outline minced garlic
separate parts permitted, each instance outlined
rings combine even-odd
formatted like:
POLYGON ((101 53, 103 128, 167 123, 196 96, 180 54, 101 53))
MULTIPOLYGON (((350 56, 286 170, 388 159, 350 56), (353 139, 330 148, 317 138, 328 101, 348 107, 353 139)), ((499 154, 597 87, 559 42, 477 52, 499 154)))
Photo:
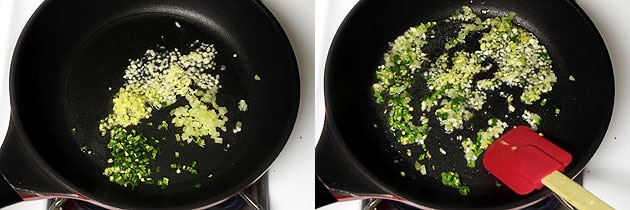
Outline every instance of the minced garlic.
POLYGON ((240 100, 238 104, 238 107, 240 111, 247 111, 248 107, 248 106, 245 100, 240 100))
POLYGON ((148 49, 143 58, 130 61, 123 77, 127 81, 113 99, 113 112, 101 121, 99 128, 104 135, 114 127, 125 127, 138 124, 141 120, 150 118, 153 110, 165 108, 173 104, 180 98, 184 98, 188 101, 188 105, 177 107, 170 112, 173 117, 171 122, 177 127, 182 127, 181 141, 194 142, 203 147, 205 143, 201 137, 209 136, 216 142, 222 142, 218 129, 225 131, 225 126, 227 109, 218 105, 215 96, 220 87, 218 77, 204 72, 206 70, 214 70, 216 65, 214 61, 217 52, 213 45, 197 42, 190 46, 197 46, 189 54, 183 54, 177 50, 160 53, 148 49))

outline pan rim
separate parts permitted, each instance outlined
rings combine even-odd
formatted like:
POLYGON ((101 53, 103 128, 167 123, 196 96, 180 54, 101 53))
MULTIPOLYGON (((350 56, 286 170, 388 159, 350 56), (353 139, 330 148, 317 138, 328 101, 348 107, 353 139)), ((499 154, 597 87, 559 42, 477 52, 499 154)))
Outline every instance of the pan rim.
MULTIPOLYGON (((197 208, 201 206, 212 206, 235 195, 255 182, 266 173, 273 162, 277 159, 279 154, 284 148, 292 131, 296 121, 299 108, 300 92, 298 67, 294 52, 290 42, 286 34, 271 12, 259 1, 246 2, 253 5, 265 17, 264 21, 271 27, 270 32, 275 36, 279 37, 283 44, 281 54, 287 58, 285 62, 292 68, 287 71, 292 73, 292 85, 297 87, 289 92, 293 97, 289 103, 291 110, 286 110, 288 114, 288 120, 281 131, 277 135, 282 137, 270 152, 268 157, 258 169, 251 171, 260 171, 260 173, 246 175, 251 180, 251 183, 240 182, 242 183, 231 188, 240 188, 238 189, 223 193, 227 195, 217 201, 206 200, 202 200, 182 206, 176 208, 197 208)), ((65 188, 70 189, 80 195, 92 198, 98 198, 71 182, 70 182, 52 167, 36 150, 32 141, 25 138, 20 140, 25 146, 29 153, 33 155, 32 157, 45 172, 53 177, 57 183, 63 184, 65 188)), ((15 121, 16 127, 20 133, 26 133, 25 129, 22 125, 22 120, 19 116, 22 111, 15 98, 11 97, 10 101, 13 113, 11 118, 15 121)), ((41 14, 53 1, 44 1, 38 8, 25 27, 23 31, 28 31, 33 20, 38 18, 41 14)), ((125 15, 136 15, 146 13, 163 13, 182 17, 189 19, 193 17, 167 11, 141 11, 137 12, 132 12, 125 15)), ((11 89, 15 89, 15 64, 12 62, 11 74, 9 78, 10 84, 10 94, 11 96, 15 93, 11 89)), ((113 204, 121 205, 126 203, 111 203, 103 202, 102 198, 98 197, 99 200, 91 200, 110 206, 113 204)), ((19 47, 24 44, 21 34, 14 54, 18 54, 19 47)), ((171 5, 170 1, 162 4, 171 5)), ((123 17, 112 18, 113 21, 123 17)), ((103 24, 94 24, 99 25, 103 26, 103 24)))
MULTIPOLYGON (((353 24, 348 20, 354 15, 356 16, 357 11, 364 7, 364 4, 369 4, 364 1, 359 1, 348 14, 337 31, 335 35, 326 59, 324 78, 324 87, 326 114, 327 123, 332 127, 331 131, 337 134, 339 138, 343 138, 338 129, 335 120, 335 110, 330 108, 336 103, 330 100, 334 100, 331 95, 331 73, 330 69, 335 68, 331 58, 340 46, 339 39, 340 33, 342 33, 348 24, 353 24)), ((602 118, 601 128, 596 135, 599 140, 594 140, 593 143, 594 147, 589 148, 585 153, 585 157, 592 157, 602 141, 608 127, 613 112, 608 112, 602 118)), ((596 28, 592 22, 580 7, 574 2, 567 2, 587 24, 591 31, 599 39, 594 41, 601 46, 606 47, 604 42, 596 28)), ((344 155, 350 157, 354 162, 359 164, 363 172, 369 172, 365 175, 373 180, 378 178, 361 163, 353 152, 348 153, 344 153, 344 155)), ((577 161, 576 167, 569 171, 572 175, 571 176, 579 174, 590 159, 590 158, 577 161)), ((610 85, 613 87, 606 95, 610 94, 612 97, 607 103, 607 107, 611 110, 613 109, 614 99, 614 85, 610 85)), ((606 71, 610 70, 611 75, 613 70, 608 53, 604 48, 605 54, 600 56, 606 56, 606 71)), ((346 151, 350 151, 348 144, 344 139, 335 139, 334 141, 338 143, 346 151)), ((537 194, 544 194, 541 196, 536 196, 543 198, 552 192, 545 189, 537 194)), ((378 187, 383 187, 382 185, 388 183, 384 182, 380 182, 378 187)), ((386 188, 392 191, 397 190, 392 188, 386 188)), ((340 70, 334 70, 338 74, 340 70)), ((510 207, 506 205, 505 208, 510 207)), ((610 80, 614 82, 614 79, 610 80)), ((400 195, 398 192, 396 195, 400 195)))

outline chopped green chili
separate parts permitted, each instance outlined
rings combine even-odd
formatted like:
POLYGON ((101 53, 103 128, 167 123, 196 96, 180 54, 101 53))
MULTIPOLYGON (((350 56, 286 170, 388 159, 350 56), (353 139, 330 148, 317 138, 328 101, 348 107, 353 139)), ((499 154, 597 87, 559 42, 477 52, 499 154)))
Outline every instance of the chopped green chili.
POLYGON ((111 165, 105 169, 103 174, 109 177, 110 181, 126 187, 129 185, 133 188, 141 183, 145 183, 149 180, 151 180, 152 171, 150 165, 150 161, 155 159, 160 152, 160 148, 156 146, 157 140, 153 138, 147 138, 134 130, 128 131, 122 128, 114 128, 111 133, 111 138, 107 146, 110 151, 112 158, 108 160, 111 165))
POLYGON ((495 186, 497 187, 501 187, 502 185, 499 181, 495 181, 495 186))
POLYGON ((168 186, 169 182, 169 178, 165 177, 161 178, 163 179, 157 180, 157 185, 161 187, 161 189, 166 189, 168 186))
POLYGON ((540 106, 545 106, 547 102, 547 99, 542 99, 540 103, 540 106))
POLYGON ((165 121, 161 121, 163 122, 159 125, 158 126, 158 130, 162 131, 166 131, 168 129, 168 125, 165 121))
POLYGON ((471 189, 467 186, 462 184, 460 180, 460 176, 458 173, 454 172, 442 172, 441 175, 443 185, 458 189, 458 190, 460 194, 465 196, 469 194, 470 190, 471 189))

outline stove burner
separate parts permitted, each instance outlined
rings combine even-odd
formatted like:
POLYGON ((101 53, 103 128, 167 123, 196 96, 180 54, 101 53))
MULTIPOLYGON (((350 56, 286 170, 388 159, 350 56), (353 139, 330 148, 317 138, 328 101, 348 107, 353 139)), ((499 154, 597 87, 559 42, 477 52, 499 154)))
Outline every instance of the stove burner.
MULTIPOLYGON (((566 203, 558 198, 554 195, 548 197, 537 203, 523 209, 521 210, 570 210, 574 208, 568 207, 566 203)), ((380 210, 419 210, 416 208, 403 203, 389 200, 384 200, 380 201, 368 200, 370 201, 364 202, 364 206, 375 206, 369 209, 380 210)), ((581 172, 574 180, 577 184, 582 184, 582 175, 581 172)))
MULTIPOLYGON (((528 207, 527 207, 522 210, 560 210, 565 209, 560 205, 560 201, 554 196, 550 196, 540 202, 528 207)), ((383 200, 373 209, 378 210, 419 210, 416 208, 400 202, 392 201, 387 201, 383 200)))
MULTIPOLYGON (((243 210, 249 208, 243 208, 248 204, 239 196, 235 196, 218 205, 209 208, 206 210, 243 210)), ((74 200, 68 199, 70 200, 65 201, 61 207, 61 209, 68 210, 106 210, 105 208, 92 204, 88 202, 78 200, 74 200)))
MULTIPOLYGON (((269 209, 268 179, 267 173, 265 174, 255 183, 241 193, 215 206, 209 208, 206 210, 260 210, 269 209), (254 203, 251 203, 240 194, 246 194, 254 203)), ((52 207, 60 207, 53 209, 74 210, 103 210, 104 208, 85 201, 68 199, 66 200, 56 200, 48 205, 52 207)))

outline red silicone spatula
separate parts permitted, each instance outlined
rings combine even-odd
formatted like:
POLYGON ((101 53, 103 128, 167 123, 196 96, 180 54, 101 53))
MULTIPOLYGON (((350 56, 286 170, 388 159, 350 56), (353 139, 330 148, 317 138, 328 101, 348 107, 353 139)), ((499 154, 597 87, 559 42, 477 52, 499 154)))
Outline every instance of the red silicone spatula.
POLYGON ((483 162, 486 169, 515 192, 522 195, 530 193, 535 189, 541 189, 544 185, 578 209, 613 209, 611 207, 570 179, 561 173, 570 162, 572 158, 570 154, 538 134, 526 126, 517 126, 497 139, 489 146, 484 155, 483 162))

